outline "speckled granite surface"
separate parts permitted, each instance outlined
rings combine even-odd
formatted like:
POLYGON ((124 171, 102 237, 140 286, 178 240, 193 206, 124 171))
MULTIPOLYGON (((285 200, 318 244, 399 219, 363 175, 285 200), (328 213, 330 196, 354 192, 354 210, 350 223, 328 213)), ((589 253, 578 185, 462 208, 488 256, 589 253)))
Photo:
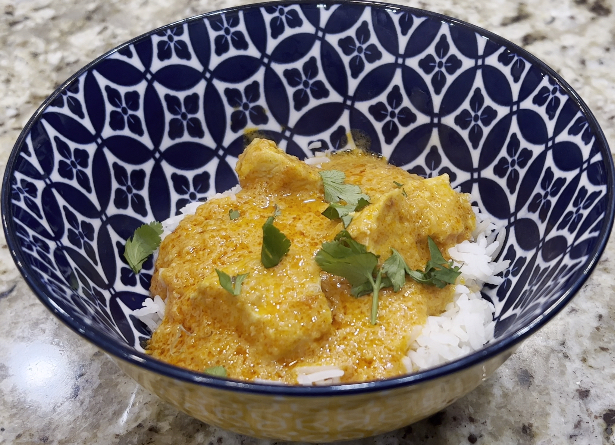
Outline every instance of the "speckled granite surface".
MULTIPOLYGON (((25 443, 72 444, 264 444, 268 442, 241 436, 196 421, 163 403, 123 375, 111 360, 64 327, 41 305, 17 273, 3 239, 0 239, 0 444, 25 443)), ((382 444, 615 444, 615 237, 609 244, 593 276, 565 311, 523 344, 515 355, 478 389, 435 416, 401 430, 359 442, 382 444)), ((203 12, 241 4, 242 0, 106 0, 0 0, 0 165, 2 170, 21 128, 49 93, 81 66, 120 43, 160 25, 203 12)), ((429 2, 408 0, 401 3, 447 14, 484 27, 527 48, 561 74, 590 106, 615 149, 615 0, 436 0, 429 2)))

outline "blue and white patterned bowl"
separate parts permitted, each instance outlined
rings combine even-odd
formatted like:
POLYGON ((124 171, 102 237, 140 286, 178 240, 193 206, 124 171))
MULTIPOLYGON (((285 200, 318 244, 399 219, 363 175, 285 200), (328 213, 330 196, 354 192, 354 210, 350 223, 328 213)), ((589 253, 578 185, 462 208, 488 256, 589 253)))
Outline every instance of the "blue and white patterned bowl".
POLYGON ((566 305, 588 277, 605 246, 613 221, 613 165, 607 141, 587 106, 558 75, 526 51, 493 34, 451 18, 410 8, 367 2, 266 3, 207 14, 165 26, 118 47, 79 71, 44 102, 20 135, 7 166, 2 189, 3 224, 10 249, 23 276, 42 302, 69 327, 108 353, 140 383, 184 411, 206 421, 247 434, 267 437, 321 441, 364 436, 396 428, 433 413, 473 388, 503 362, 517 344, 541 327, 566 305), (224 191, 237 183, 234 167, 250 129, 276 141, 286 151, 301 158, 310 157, 309 144, 318 140, 324 149, 344 149, 350 138, 385 156, 394 164, 427 177, 447 172, 455 186, 468 193, 506 230, 502 256, 512 262, 501 286, 485 289, 484 296, 496 305, 495 340, 483 350, 444 366, 409 376, 372 383, 313 388, 275 386, 226 381, 156 362, 137 348, 151 333, 132 314, 147 297, 153 262, 137 277, 122 259, 123 243, 141 223, 168 218, 187 202, 202 199, 207 192, 224 191))

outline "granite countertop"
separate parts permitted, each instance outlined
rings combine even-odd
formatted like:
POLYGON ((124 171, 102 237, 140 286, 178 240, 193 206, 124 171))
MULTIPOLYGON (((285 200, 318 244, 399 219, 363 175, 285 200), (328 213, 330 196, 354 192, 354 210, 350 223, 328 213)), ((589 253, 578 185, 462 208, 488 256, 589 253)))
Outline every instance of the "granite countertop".
MULTIPOLYGON (((36 298, 18 274, 3 238, 0 234, 0 443, 97 444, 264 444, 269 442, 236 435, 193 419, 162 402, 124 375, 109 358, 62 325, 36 298)), ((591 278, 568 307, 528 341, 483 385, 445 410, 412 426, 356 443, 401 444, 615 444, 615 277, 615 240, 614 236, 591 278)), ((69 76, 91 60, 119 44, 160 25, 211 10, 248 3, 244 0, 89 0, 1 0, 0 5, 0 165, 3 169, 19 132, 43 100, 69 76)), ((397 2, 442 13, 482 26, 528 49, 561 74, 588 104, 615 148, 615 1, 611 0, 408 0, 397 2)))

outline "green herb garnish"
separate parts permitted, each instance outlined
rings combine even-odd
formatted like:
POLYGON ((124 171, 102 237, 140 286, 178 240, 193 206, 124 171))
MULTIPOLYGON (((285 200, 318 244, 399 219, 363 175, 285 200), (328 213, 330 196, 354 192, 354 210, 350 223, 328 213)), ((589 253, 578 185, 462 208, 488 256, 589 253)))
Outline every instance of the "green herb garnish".
POLYGON ((336 170, 320 171, 319 173, 323 181, 325 196, 325 201, 330 202, 329 206, 322 214, 330 219, 342 219, 345 228, 349 225, 352 220, 351 213, 359 211, 371 202, 368 195, 362 193, 359 186, 344 183, 345 173, 336 170))
POLYGON ((369 196, 362 193, 360 187, 356 185, 348 184, 344 184, 345 176, 343 172, 335 170, 320 171, 319 173, 323 181, 325 196, 325 201, 332 203, 336 203, 340 201, 344 201, 348 204, 356 206, 361 197, 369 202, 369 196))
POLYGON ((356 286, 373 279, 373 274, 378 262, 378 257, 374 254, 367 251, 366 246, 355 241, 348 232, 344 230, 337 234, 334 241, 323 243, 322 248, 316 254, 315 259, 318 265, 327 272, 346 278, 352 286, 356 286))
POLYGON ((273 225, 274 220, 280 213, 280 212, 276 205, 274 215, 268 218, 262 227, 263 233, 263 241, 261 253, 261 262, 265 268, 270 268, 279 264, 283 256, 287 254, 290 248, 291 242, 278 228, 273 225))
POLYGON ((394 291, 398 292, 405 283, 405 274, 410 270, 399 252, 393 248, 391 248, 392 253, 390 257, 383 263, 382 268, 383 273, 385 273, 390 280, 394 291))
POLYGON ((136 229, 132 237, 128 239, 125 245, 124 256, 132 270, 136 274, 140 272, 144 263, 153 253, 159 246, 161 242, 161 235, 163 232, 162 223, 155 221, 145 224, 136 229))
POLYGON ((358 200, 357 206, 356 204, 355 211, 357 212, 361 210, 365 207, 370 204, 370 200, 362 197, 358 200))
POLYGON ((459 267, 454 265, 453 261, 446 261, 442 255, 435 242, 428 236, 428 244, 431 258, 427 263, 424 272, 420 271, 411 271, 407 270, 408 275, 416 281, 423 284, 433 285, 439 288, 443 288, 448 284, 454 284, 457 278, 460 274, 459 267))
POLYGON ((203 371, 204 373, 212 376, 221 377, 226 377, 227 373, 226 369, 222 366, 215 366, 208 368, 203 371))
POLYGON ((352 287, 351 293, 356 296, 371 292, 373 296, 372 300, 371 323, 376 325, 378 302, 378 293, 382 286, 382 272, 378 267, 378 256, 368 251, 366 246, 354 240, 348 232, 344 230, 337 234, 333 242, 325 242, 315 256, 315 260, 322 270, 347 279, 352 287))
POLYGON ((397 188, 401 188, 402 190, 402 195, 405 197, 407 197, 407 194, 404 188, 403 189, 404 184, 394 181, 393 182, 397 188))
POLYGON ((345 228, 349 225, 352 220, 352 216, 349 214, 355 211, 355 207, 350 205, 345 205, 337 203, 331 203, 322 213, 322 215, 332 220, 341 219, 345 228))
POLYGON ((347 279, 351 287, 351 294, 356 297, 372 293, 371 323, 376 325, 378 306, 378 296, 380 289, 392 287, 395 292, 399 291, 404 284, 406 274, 421 284, 432 285, 442 288, 449 284, 454 284, 460 273, 458 267, 445 260, 434 241, 428 236, 428 243, 431 257, 426 266, 425 272, 411 270, 399 252, 391 247, 391 256, 384 261, 382 267, 378 267, 378 256, 368 251, 366 246, 354 240, 348 232, 344 230, 337 234, 333 242, 325 242, 315 256, 315 261, 324 271, 347 279))
POLYGON ((240 214, 238 210, 232 209, 230 210, 229 211, 229 216, 230 220, 235 220, 239 218, 240 216, 240 214))
POLYGON ((240 294, 241 290, 242 283, 249 274, 240 274, 236 276, 230 276, 221 270, 215 269, 216 272, 219 278, 219 282, 222 288, 223 288, 236 297, 240 294))

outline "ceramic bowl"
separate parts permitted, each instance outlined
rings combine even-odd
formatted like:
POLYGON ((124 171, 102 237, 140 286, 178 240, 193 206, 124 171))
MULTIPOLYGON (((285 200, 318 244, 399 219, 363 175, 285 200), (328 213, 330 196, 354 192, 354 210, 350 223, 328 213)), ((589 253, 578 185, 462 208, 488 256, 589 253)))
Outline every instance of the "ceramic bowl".
POLYGON ((589 276, 605 246, 613 222, 613 167, 609 147, 592 113, 568 84, 546 65, 521 48, 489 32, 449 17, 407 7, 356 1, 265 3, 206 14, 156 29, 105 54, 74 75, 44 102, 19 136, 7 166, 2 189, 3 224, 8 244, 22 275, 42 302, 66 325, 104 351, 144 387, 181 410, 208 423, 248 435, 290 440, 325 441, 363 437, 405 426, 440 410, 477 386, 505 361, 518 344, 545 324, 568 303, 589 276), (382 381, 324 387, 281 386, 225 380, 170 366, 138 351, 151 332, 131 314, 147 298, 153 263, 149 261, 140 275, 133 274, 121 256, 124 242, 140 224, 173 216, 187 202, 203 199, 206 193, 224 191, 238 182, 233 168, 252 131, 276 141, 286 151, 302 159, 313 155, 309 146, 338 150, 357 144, 387 157, 393 164, 427 177, 447 172, 455 186, 468 193, 504 229, 502 257, 512 262, 499 287, 485 287, 483 295, 496 306, 495 340, 476 353, 431 370, 382 381))

